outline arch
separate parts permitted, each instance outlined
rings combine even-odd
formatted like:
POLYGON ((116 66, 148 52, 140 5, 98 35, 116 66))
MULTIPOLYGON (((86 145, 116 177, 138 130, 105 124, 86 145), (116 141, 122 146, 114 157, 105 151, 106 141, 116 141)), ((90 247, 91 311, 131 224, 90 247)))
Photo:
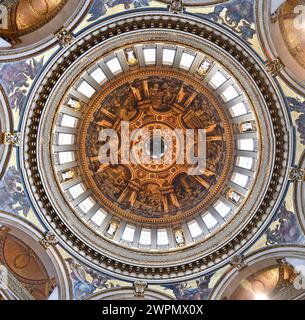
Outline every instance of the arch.
POLYGON ((16 292, 8 287, 10 296, 14 295, 15 299, 40 299, 44 298, 52 300, 68 300, 72 299, 71 283, 67 267, 56 246, 50 246, 46 249, 40 242, 44 237, 44 233, 27 220, 18 216, 6 212, 0 211, 0 245, 3 249, 0 258, 9 274, 9 280, 16 284, 30 282, 29 275, 32 272, 27 267, 32 268, 42 275, 41 279, 33 281, 37 286, 37 294, 32 294, 23 289, 16 292), (41 288, 47 283, 46 290, 51 290, 41 293, 41 288), (29 263, 29 259, 25 258, 30 257, 32 261, 29 263), (4 250, 9 249, 6 254, 4 250))
POLYGON ((87 13, 91 5, 93 0, 80 0, 82 1, 73 0, 57 2, 48 0, 43 2, 38 10, 30 2, 26 2, 19 0, 9 9, 5 8, 8 13, 7 19, 9 24, 7 29, 0 29, 0 61, 13 61, 31 57, 48 49, 58 44, 62 39, 65 46, 64 40, 69 38, 69 42, 73 37, 72 32, 83 19, 87 13), (20 16, 25 15, 28 17, 29 13, 33 23, 26 23, 18 28, 17 24, 16 15, 20 16), (44 10, 48 10, 50 6, 54 9, 46 15, 44 10))
POLYGON ((265 65, 270 67, 271 72, 274 76, 278 76, 297 92, 303 96, 305 92, 305 86, 304 65, 298 51, 294 49, 300 45, 303 38, 301 31, 296 28, 292 25, 293 22, 290 18, 286 19, 285 15, 289 17, 293 16, 292 8, 298 4, 298 1, 294 0, 287 1, 285 0, 278 1, 274 0, 267 1, 263 0, 255 1, 255 17, 257 29, 257 34, 268 63, 265 65), (299 41, 299 43, 294 42, 299 41))
MULTIPOLYGON (((242 285, 242 283, 246 286, 245 281, 251 280, 252 281, 263 281, 263 278, 267 275, 270 280, 272 278, 270 274, 265 274, 268 272, 277 272, 281 273, 286 272, 290 272, 292 276, 290 285, 283 287, 279 286, 280 282, 277 278, 269 287, 265 286, 268 290, 275 290, 270 293, 270 299, 279 300, 300 300, 305 298, 305 290, 303 289, 296 288, 293 273, 298 274, 298 269, 300 273, 299 276, 304 277, 304 271, 305 255, 304 246, 273 246, 256 251, 245 257, 237 256, 231 261, 231 267, 218 281, 214 287, 209 298, 211 300, 228 300, 236 298, 236 293, 242 285), (278 290, 280 287, 282 290, 278 290)), ((259 296, 255 299, 268 299, 268 296, 259 291, 259 296)))
POLYGON ((143 296, 136 296, 134 287, 129 286, 131 287, 123 287, 107 289, 92 295, 87 298, 86 300, 174 300, 171 296, 153 289, 147 288, 144 293, 143 296))

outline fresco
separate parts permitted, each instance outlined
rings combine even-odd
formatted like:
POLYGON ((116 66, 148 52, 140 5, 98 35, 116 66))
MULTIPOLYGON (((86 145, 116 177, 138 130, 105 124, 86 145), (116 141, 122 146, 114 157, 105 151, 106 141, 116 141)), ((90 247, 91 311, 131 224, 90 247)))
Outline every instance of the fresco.
POLYGON ((209 295, 212 290, 209 286, 210 281, 212 277, 204 277, 200 278, 195 281, 195 285, 189 284, 188 282, 184 282, 175 284, 171 284, 163 285, 164 288, 172 291, 176 299, 181 300, 207 300, 209 295))
POLYGON ((233 0, 228 3, 221 4, 217 5, 213 8, 211 12, 207 13, 199 13, 197 9, 193 10, 192 9, 188 9, 189 12, 195 11, 198 15, 211 20, 217 22, 226 26, 236 33, 243 39, 247 41, 251 40, 256 32, 253 25, 254 21, 254 0, 233 0))
POLYGON ((287 96, 289 97, 286 97, 287 102, 290 112, 295 112, 299 115, 295 122, 297 130, 300 135, 300 143, 305 146, 305 101, 298 97, 293 97, 287 96))
POLYGON ((15 110, 20 114, 24 105, 26 99, 26 95, 30 87, 31 83, 35 78, 41 69, 43 65, 43 58, 38 59, 34 58, 29 60, 23 60, 16 62, 10 63, 0 64, 0 75, 1 73, 0 81, 5 90, 10 102, 11 107, 15 110))
POLYGON ((269 227, 266 233, 267 238, 266 245, 281 244, 287 244, 300 243, 303 237, 303 235, 299 226, 296 215, 292 211, 288 211, 284 202, 274 219, 276 223, 275 227, 269 227))
POLYGON ((25 194, 21 179, 20 173, 15 166, 10 166, 7 170, 5 175, 0 182, 0 208, 1 210, 16 214, 23 214, 26 218, 30 210, 30 205, 25 194))
MULTIPOLYGON (((58 48, 54 48, 43 55, 12 63, 0 63, 0 82, 7 94, 15 117, 15 127, 18 128, 19 122, 29 90, 39 73, 50 57, 58 48)), ((191 12, 224 25, 240 36, 244 40, 250 43, 258 53, 262 50, 252 41, 255 37, 254 20, 254 0, 233 0, 226 3, 207 8, 187 9, 191 12)), ((0 182, 0 210, 4 210, 17 215, 22 215, 42 228, 35 216, 25 193, 15 156, 13 156, 4 177, 0 182)), ((294 212, 287 203, 292 203, 292 194, 288 192, 285 201, 281 206, 277 214, 265 233, 256 243, 255 249, 276 244, 292 244, 304 243, 304 237, 300 229, 294 212)), ((101 290, 119 286, 127 285, 127 283, 110 278, 87 267, 82 265, 65 253, 67 266, 68 265, 73 286, 74 300, 83 299, 92 294, 101 290)), ((186 300, 206 300, 211 292, 215 279, 220 277, 226 269, 224 268, 217 273, 197 280, 151 287, 172 295, 177 299, 186 300)), ((86 18, 79 29, 89 25, 111 13, 151 6, 166 6, 156 1, 144 0, 95 0, 86 18)), ((298 145, 300 149, 304 149, 305 143, 305 100, 293 93, 286 96, 288 109, 291 113, 297 133, 298 145)), ((291 90, 284 87, 283 92, 291 92, 291 90)))
POLYGON ((95 0, 89 12, 92 16, 87 20, 90 22, 94 22, 99 19, 106 14, 108 8, 113 8, 117 6, 122 5, 124 6, 124 9, 135 9, 137 8, 150 6, 151 0, 95 0))
POLYGON ((66 258, 65 260, 68 266, 69 266, 73 289, 73 295, 75 300, 80 300, 85 298, 103 289, 107 289, 119 286, 118 284, 114 284, 109 278, 81 264, 72 258, 66 258))

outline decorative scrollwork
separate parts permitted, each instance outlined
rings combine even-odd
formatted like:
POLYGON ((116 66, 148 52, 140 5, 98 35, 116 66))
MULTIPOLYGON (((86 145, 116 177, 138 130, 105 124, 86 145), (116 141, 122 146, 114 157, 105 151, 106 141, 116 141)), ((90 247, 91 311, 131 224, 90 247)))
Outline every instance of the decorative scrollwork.
POLYGON ((74 40, 74 37, 72 33, 65 28, 63 26, 59 31, 55 33, 56 38, 57 38, 62 46, 65 47, 69 46, 74 40))
POLYGON ((21 138, 21 133, 16 132, 14 133, 4 133, 4 144, 11 145, 15 146, 16 147, 20 146, 21 138))
POLYGON ((183 11, 183 5, 182 0, 171 0, 170 6, 168 7, 170 7, 170 11, 177 14, 178 13, 182 13, 183 11))
POLYGON ((239 271, 243 269, 246 265, 244 262, 244 256, 242 255, 237 255, 235 256, 231 259, 230 264, 234 267, 236 267, 239 271))
POLYGON ((282 70, 284 66, 280 59, 278 58, 266 63, 266 67, 267 71, 272 75, 270 76, 275 76, 282 70))
POLYGON ((305 169, 297 168, 291 168, 289 172, 289 180, 293 182, 297 181, 301 181, 299 182, 305 181, 305 169))
POLYGON ((59 242, 58 241, 55 235, 51 232, 47 232, 43 238, 41 239, 40 240, 41 245, 46 249, 48 249, 50 246, 55 245, 59 242))
POLYGON ((143 281, 135 281, 134 284, 134 293, 135 291, 134 295, 137 297, 144 297, 145 291, 145 290, 147 287, 147 282, 143 281))

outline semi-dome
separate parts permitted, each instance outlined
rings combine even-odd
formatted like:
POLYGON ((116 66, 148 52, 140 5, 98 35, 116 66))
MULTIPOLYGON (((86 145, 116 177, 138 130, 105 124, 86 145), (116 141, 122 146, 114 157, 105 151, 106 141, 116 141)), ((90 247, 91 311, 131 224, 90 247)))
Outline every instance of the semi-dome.
POLYGON ((0 60, 11 60, 20 59, 26 56, 30 56, 49 47, 58 42, 58 37, 55 35, 64 28, 68 32, 72 31, 75 26, 83 19, 88 9, 91 2, 90 0, 77 1, 75 0, 15 0, 11 1, 2 1, 0 5, 0 60))
POLYGON ((305 35, 303 2, 299 0, 280 0, 282 1, 273 0, 267 1, 259 0, 256 4, 256 18, 258 25, 258 35, 267 58, 270 63, 270 68, 284 79, 288 83, 294 87, 297 92, 304 93, 305 83, 305 66, 304 62, 305 52, 305 44, 304 35, 305 35))

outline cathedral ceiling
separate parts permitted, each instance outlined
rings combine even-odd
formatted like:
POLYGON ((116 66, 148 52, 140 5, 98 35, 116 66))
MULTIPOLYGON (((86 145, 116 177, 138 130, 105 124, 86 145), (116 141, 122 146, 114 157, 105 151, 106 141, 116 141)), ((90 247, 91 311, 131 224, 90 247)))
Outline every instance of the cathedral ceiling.
MULTIPOLYGON (((25 243, 11 235, 0 237, 1 258, 35 299, 45 299, 50 296, 69 297, 71 281, 74 299, 126 299, 132 295, 141 297, 147 289, 147 298, 162 299, 169 297, 180 299, 303 299, 302 293, 293 289, 303 261, 304 228, 305 212, 303 200, 305 127, 305 86, 303 30, 294 33, 297 0, 274 2, 243 0, 221 1, 179 1, 107 0, 83 1, 82 10, 77 12, 71 1, 21 1, 9 2, 6 28, 0 31, 0 72, 1 96, 0 102, 1 128, 0 161, 0 211, 29 221, 45 235, 40 243, 44 247, 54 246, 60 253, 60 274, 50 275, 36 253, 25 255, 30 249, 25 243), (121 127, 128 121, 135 142, 142 137, 138 130, 145 129, 148 134, 143 141, 143 154, 134 148, 130 154, 136 163, 104 163, 99 151, 105 142, 100 141, 101 131, 111 129, 117 139, 109 141, 118 145, 121 153, 128 134, 121 127), (188 175, 195 165, 178 162, 200 147, 199 136, 195 137, 194 151, 181 142, 181 136, 175 135, 172 144, 163 132, 182 132, 186 137, 189 129, 206 129, 206 167, 199 175, 188 175), (15 259, 22 263, 27 259, 29 268, 17 269, 15 259), (174 161, 166 162, 168 153, 174 156, 174 161), (66 280, 66 270, 70 273, 70 280, 66 280), (66 14, 72 15, 69 24, 66 14)), ((12 298, 11 292, 0 292, 2 299, 12 298)))

